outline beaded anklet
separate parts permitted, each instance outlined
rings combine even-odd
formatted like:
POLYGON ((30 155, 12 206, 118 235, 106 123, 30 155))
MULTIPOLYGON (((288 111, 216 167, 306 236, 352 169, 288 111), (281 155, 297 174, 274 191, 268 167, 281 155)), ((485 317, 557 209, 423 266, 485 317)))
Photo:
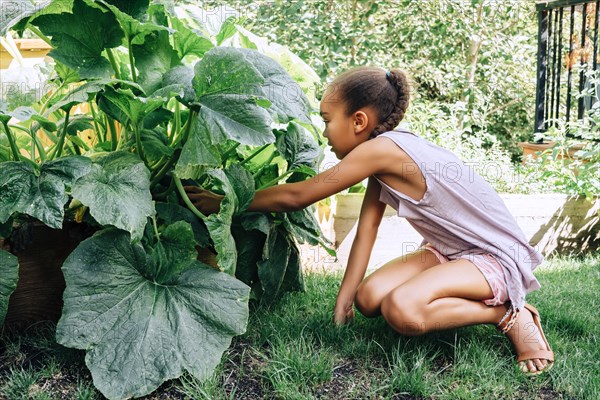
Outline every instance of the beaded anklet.
POLYGON ((517 319, 520 310, 516 310, 511 304, 508 309, 506 313, 501 320, 496 326, 498 331, 505 335, 513 326, 517 319), (504 323, 507 318, 509 319, 504 325, 504 323))

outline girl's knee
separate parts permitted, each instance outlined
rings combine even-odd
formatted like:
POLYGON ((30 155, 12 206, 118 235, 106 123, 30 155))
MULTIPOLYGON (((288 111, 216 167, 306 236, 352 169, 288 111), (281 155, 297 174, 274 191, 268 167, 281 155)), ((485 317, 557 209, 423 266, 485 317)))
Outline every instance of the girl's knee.
POLYGON ((380 315, 380 309, 381 299, 376 290, 375 289, 373 284, 367 281, 363 281, 357 289, 354 300, 354 303, 357 309, 365 316, 370 318, 380 315))
POLYGON ((381 301, 381 314, 386 321, 397 331, 405 335, 413 336, 420 335, 427 332, 427 328, 425 322, 423 309, 423 305, 414 296, 404 295, 400 290, 394 290, 381 301))

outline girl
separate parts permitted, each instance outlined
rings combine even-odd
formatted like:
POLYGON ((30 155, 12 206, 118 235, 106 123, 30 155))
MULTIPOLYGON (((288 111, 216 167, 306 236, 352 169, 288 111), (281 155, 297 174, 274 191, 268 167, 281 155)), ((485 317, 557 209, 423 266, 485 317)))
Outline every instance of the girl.
MULTIPOLYGON (((525 303, 525 294, 541 287, 531 271, 543 261, 543 256, 531 247, 502 200, 490 185, 449 151, 426 140, 405 129, 395 128, 403 118, 409 103, 409 87, 406 75, 399 69, 388 71, 372 67, 357 67, 340 75, 327 87, 320 105, 320 112, 326 124, 324 135, 340 163, 306 181, 280 185, 257 191, 248 211, 281 212, 299 210, 368 178, 368 183, 346 269, 336 301, 333 319, 338 324, 348 323, 354 316, 353 305, 367 317, 382 316, 399 334, 420 335, 428 332, 476 324, 495 324, 511 341, 518 355, 517 361, 524 374, 536 375, 553 367, 554 356, 542 330, 539 314, 533 306, 525 303), (390 261, 363 280, 376 236, 386 205, 390 205, 424 237, 419 250, 390 261)), ((196 187, 185 187, 198 210, 206 214, 218 212, 222 196, 196 187)))

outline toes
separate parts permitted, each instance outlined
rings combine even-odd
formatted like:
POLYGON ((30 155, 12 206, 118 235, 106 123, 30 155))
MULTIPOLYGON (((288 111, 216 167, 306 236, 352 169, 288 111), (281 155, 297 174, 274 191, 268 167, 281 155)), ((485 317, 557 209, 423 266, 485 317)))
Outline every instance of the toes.
POLYGON ((526 363, 525 362, 521 362, 519 363, 519 367, 522 373, 523 371, 524 373, 529 371, 526 363))
POLYGON ((545 368, 545 364, 539 359, 535 359, 534 362, 535 366, 536 366, 538 371, 540 371, 544 369, 545 368))
POLYGON ((540 373, 551 365, 548 360, 542 359, 532 359, 534 360, 529 360, 518 362, 518 366, 521 371, 525 373, 540 373))
POLYGON ((533 360, 528 360, 527 363, 527 367, 530 372, 536 372, 537 370, 537 369, 534 363, 533 364, 533 360))

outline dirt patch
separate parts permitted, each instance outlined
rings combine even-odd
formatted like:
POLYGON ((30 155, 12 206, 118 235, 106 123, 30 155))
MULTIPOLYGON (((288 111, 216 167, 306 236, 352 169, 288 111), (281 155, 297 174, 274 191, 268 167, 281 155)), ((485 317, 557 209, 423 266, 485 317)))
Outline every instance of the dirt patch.
POLYGON ((555 391, 548 386, 544 386, 537 390, 522 390, 517 393, 516 398, 525 400, 546 400, 563 399, 566 397, 555 391))
POLYGON ((264 364, 256 355, 252 349, 250 341, 242 339, 238 339, 233 341, 228 353, 227 361, 222 376, 222 382, 228 395, 234 393, 236 398, 241 398, 249 400, 264 399, 265 395, 261 381, 260 372, 264 364))

